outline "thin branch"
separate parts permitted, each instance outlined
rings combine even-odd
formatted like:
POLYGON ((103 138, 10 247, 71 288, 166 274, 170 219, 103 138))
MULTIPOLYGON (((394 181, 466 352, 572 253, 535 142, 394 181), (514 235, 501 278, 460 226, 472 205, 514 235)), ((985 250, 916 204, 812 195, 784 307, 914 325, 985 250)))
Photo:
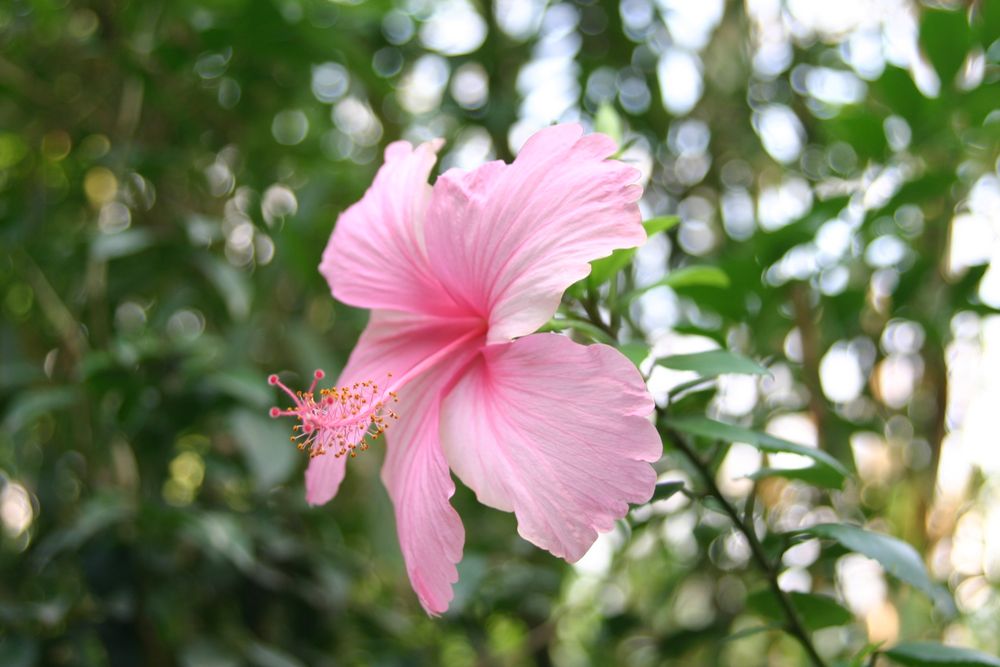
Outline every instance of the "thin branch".
MULTIPOLYGON (((716 483, 712 472, 696 453, 693 447, 683 435, 666 425, 663 430, 682 454, 687 458, 700 474, 709 494, 718 501, 735 526, 746 538, 751 550, 752 557, 763 572, 774 595, 778 601, 786 620, 785 630, 800 643, 812 662, 817 667, 826 667, 826 663, 817 651, 797 611, 794 607, 789 596, 778 584, 778 571, 774 564, 768 559, 752 525, 752 517, 748 520, 740 515, 739 511, 723 494, 716 483)), ((658 420, 664 414, 658 407, 657 412, 658 420)))

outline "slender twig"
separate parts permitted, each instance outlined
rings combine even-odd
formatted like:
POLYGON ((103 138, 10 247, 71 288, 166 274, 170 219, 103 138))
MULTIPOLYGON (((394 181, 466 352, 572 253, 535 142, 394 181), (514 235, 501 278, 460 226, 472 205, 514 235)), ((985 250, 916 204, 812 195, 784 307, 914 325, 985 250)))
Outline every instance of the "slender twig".
POLYGON ((594 325, 602 330, 614 340, 617 336, 617 332, 608 325, 603 319, 599 311, 596 301, 591 294, 590 298, 581 300, 581 304, 584 308, 590 322, 594 325))
POLYGON ((617 333, 621 325, 621 316, 618 301, 618 290, 619 274, 614 274, 609 282, 608 305, 610 313, 610 318, 609 327, 613 332, 617 333))
MULTIPOLYGON (((751 550, 752 557, 763 572, 774 595, 778 601, 786 620, 785 630, 800 643, 812 662, 817 667, 826 667, 826 663, 817 651, 797 611, 794 607, 789 596, 778 584, 778 570, 765 553, 752 524, 752 517, 748 518, 742 517, 737 509, 723 494, 716 483, 712 472, 696 453, 693 447, 682 434, 667 426, 663 429, 677 449, 688 459, 701 476, 709 494, 717 500, 734 525, 746 538, 751 550)), ((657 413, 658 417, 662 416, 662 411, 658 408, 657 413)))

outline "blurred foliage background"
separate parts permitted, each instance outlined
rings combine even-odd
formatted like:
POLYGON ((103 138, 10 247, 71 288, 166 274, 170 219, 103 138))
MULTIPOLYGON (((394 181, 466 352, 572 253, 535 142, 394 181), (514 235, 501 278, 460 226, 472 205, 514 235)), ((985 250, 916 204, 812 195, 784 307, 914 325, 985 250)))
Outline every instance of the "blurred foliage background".
MULTIPOLYGON (((6 0, 0 11, 0 665, 292 666, 303 665, 798 665, 807 659, 796 641, 771 625, 776 609, 743 536, 704 492, 696 467, 667 442, 662 499, 638 509, 576 565, 567 565, 519 540, 512 517, 479 506, 464 487, 454 500, 469 530, 456 599, 445 618, 426 618, 408 586, 375 451, 355 459, 340 495, 328 507, 310 509, 303 500, 303 458, 288 445, 286 426, 265 418, 274 396, 263 380, 269 372, 339 371, 365 322, 365 314, 334 303, 315 267, 338 213, 363 194, 389 140, 447 137, 442 168, 510 157, 531 132, 554 121, 580 121, 619 136, 646 179, 645 215, 678 215, 681 223, 567 296, 563 316, 601 323, 640 362, 660 403, 679 415, 706 415, 824 450, 852 471, 843 485, 759 472, 781 463, 751 442, 704 449, 717 488, 761 534, 782 590, 824 595, 832 606, 801 608, 819 654, 831 664, 890 664, 890 657, 857 658, 867 645, 924 639, 996 652, 1000 647, 1000 318, 1000 1, 930 5, 903 0, 620 0, 371 1, 285 0, 6 0), (931 578, 955 597, 954 611, 885 573, 886 562, 807 535, 776 548, 767 537, 841 520, 902 538, 915 546, 931 578), (768 366, 767 376, 724 374, 712 384, 689 385, 699 375, 658 358, 727 346, 768 366)), ((995 664, 936 657, 933 650, 895 657, 905 664, 995 664)))

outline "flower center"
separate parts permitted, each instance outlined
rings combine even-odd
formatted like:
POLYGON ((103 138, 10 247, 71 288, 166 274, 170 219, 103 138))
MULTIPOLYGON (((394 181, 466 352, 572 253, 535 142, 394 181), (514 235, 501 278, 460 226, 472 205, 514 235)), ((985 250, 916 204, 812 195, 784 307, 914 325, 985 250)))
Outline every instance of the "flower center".
POLYGON ((396 391, 389 389, 382 391, 378 383, 368 380, 348 386, 321 389, 316 397, 316 383, 325 376, 323 370, 315 370, 312 384, 307 391, 291 391, 275 374, 268 377, 269 384, 280 387, 292 400, 295 405, 283 410, 274 406, 269 413, 272 418, 287 416, 294 417, 300 422, 294 426, 290 441, 296 444, 299 450, 308 451, 310 458, 332 452, 337 457, 348 455, 355 458, 358 451, 364 451, 369 447, 366 438, 377 439, 388 429, 390 419, 398 419, 398 415, 386 406, 387 402, 398 402, 396 391))
POLYGON ((294 417, 300 422, 293 427, 294 434, 290 438, 300 450, 308 451, 310 458, 332 452, 337 457, 348 455, 355 458, 358 450, 363 451, 368 448, 367 438, 376 439, 386 431, 391 420, 400 418, 387 404, 398 402, 397 391, 432 367, 448 358, 477 338, 481 338, 486 330, 484 321, 463 334, 414 365, 400 377, 392 380, 392 373, 387 373, 388 388, 382 389, 378 383, 368 380, 348 386, 321 389, 317 398, 316 385, 326 374, 321 370, 316 370, 308 391, 291 391, 274 373, 268 377, 269 384, 280 387, 292 400, 294 405, 286 409, 272 407, 269 414, 273 418, 287 416, 294 417))

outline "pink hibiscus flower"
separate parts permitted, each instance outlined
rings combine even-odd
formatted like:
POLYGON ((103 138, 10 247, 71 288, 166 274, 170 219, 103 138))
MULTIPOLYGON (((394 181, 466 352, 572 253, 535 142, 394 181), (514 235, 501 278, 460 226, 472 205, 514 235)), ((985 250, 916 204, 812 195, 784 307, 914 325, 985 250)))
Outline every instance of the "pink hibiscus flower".
POLYGON ((534 332, 554 315, 566 288, 589 273, 590 261, 646 240, 637 205, 641 192, 637 170, 611 159, 616 143, 602 134, 583 135, 578 125, 559 125, 542 130, 529 139, 512 165, 494 161, 468 173, 452 168, 430 186, 427 181, 442 142, 390 144, 376 179, 363 198, 340 216, 319 267, 339 301, 372 310, 371 317, 339 380, 340 388, 294 394, 273 375, 269 380, 287 392, 295 404, 289 410, 272 409, 271 415, 300 418, 293 440, 312 454, 306 477, 307 502, 321 505, 336 496, 348 459, 391 424, 382 476, 394 505, 400 545, 412 585, 427 613, 439 614, 448 608, 464 543, 464 526, 449 500, 455 490, 449 468, 488 506, 515 513, 521 537, 556 555, 574 562, 634 504, 650 500, 657 478, 651 464, 661 456, 661 439, 648 418, 655 406, 637 369, 612 346, 579 344, 562 335, 534 332))

